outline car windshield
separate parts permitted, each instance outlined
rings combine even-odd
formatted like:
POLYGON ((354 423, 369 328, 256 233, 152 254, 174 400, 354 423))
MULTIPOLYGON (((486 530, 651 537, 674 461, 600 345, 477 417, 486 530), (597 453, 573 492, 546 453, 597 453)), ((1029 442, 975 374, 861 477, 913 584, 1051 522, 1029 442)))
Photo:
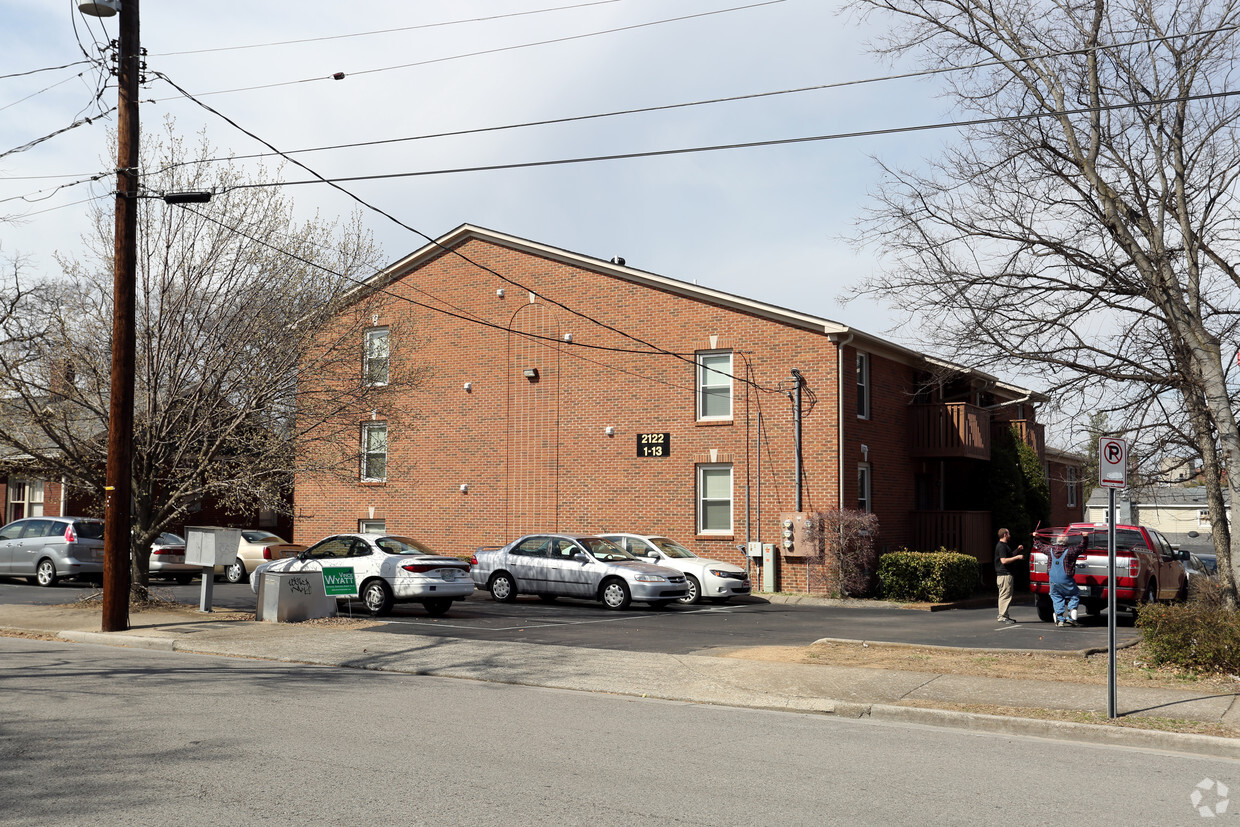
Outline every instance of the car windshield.
POLYGON ((88 539, 103 540, 104 536, 104 523, 95 521, 78 521, 73 524, 74 531, 79 539, 88 539))
POLYGON ((655 546, 669 558, 696 558, 695 554, 680 544, 668 538, 662 537, 650 538, 649 542, 655 546))
POLYGON ((577 538, 576 542, 585 548, 590 555, 601 561, 635 560, 637 559, 610 541, 596 537, 577 538))
POLYGON ((399 536, 387 536, 379 538, 376 542, 380 549, 389 554, 408 555, 431 555, 435 553, 423 544, 411 538, 399 536))

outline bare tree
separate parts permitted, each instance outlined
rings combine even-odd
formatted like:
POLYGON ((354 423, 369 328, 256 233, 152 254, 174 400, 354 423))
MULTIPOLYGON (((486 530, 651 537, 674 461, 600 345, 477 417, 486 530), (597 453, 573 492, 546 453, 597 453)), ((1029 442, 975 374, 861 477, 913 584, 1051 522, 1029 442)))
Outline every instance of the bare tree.
POLYGON ((1018 364, 1080 413, 1105 407, 1122 427, 1149 428, 1159 407, 1185 411, 1180 428, 1206 460, 1215 540, 1227 589, 1234 600, 1240 539, 1230 536, 1220 496, 1223 484, 1237 503, 1240 435, 1228 385, 1232 358, 1239 298, 1236 128, 1240 107, 1228 85, 1234 78, 1240 21, 1236 0, 1188 0, 1184 2, 1021 0, 852 0, 853 11, 888 14, 895 24, 880 49, 891 55, 915 54, 930 69, 943 70, 948 95, 972 122, 960 142, 923 173, 887 169, 887 180, 858 238, 887 252, 891 266, 858 290, 888 297, 918 320, 932 321, 935 339, 958 360, 996 366, 1018 364))
MULTIPOLYGON (((205 140, 190 148, 168 123, 163 135, 143 148, 146 192, 212 191, 211 203, 170 206, 157 196, 142 199, 139 224, 135 430, 133 436, 133 567, 136 583, 146 584, 149 545, 156 536, 208 497, 238 515, 260 509, 287 510, 296 462, 319 463, 314 470, 356 473, 360 446, 351 453, 336 446, 357 444, 355 412, 376 389, 362 372, 363 331, 370 324, 367 300, 337 302, 378 267, 382 256, 355 216, 348 223, 295 219, 292 202, 276 187, 253 187, 234 163, 210 160, 217 154, 205 140), (310 439, 330 442, 332 450, 294 452, 295 443, 310 439)), ((13 286, 0 349, 0 395, 8 402, 0 419, 0 446, 23 457, 28 467, 53 474, 95 494, 102 493, 106 458, 111 322, 112 220, 100 210, 85 243, 85 256, 61 260, 63 273, 31 287, 13 286)), ((387 387, 417 383, 417 370, 408 362, 391 366, 387 387)), ((256 180, 270 180, 273 174, 259 169, 256 180)))

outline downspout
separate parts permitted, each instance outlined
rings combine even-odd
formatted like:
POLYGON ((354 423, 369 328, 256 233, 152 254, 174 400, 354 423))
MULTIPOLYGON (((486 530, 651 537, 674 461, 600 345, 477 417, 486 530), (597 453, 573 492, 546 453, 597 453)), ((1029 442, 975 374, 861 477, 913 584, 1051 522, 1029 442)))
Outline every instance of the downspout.
POLYGON ((838 472, 837 481, 839 509, 843 510, 845 506, 844 481, 845 477, 844 441, 843 379, 844 367, 844 349, 854 338, 854 334, 850 332, 844 339, 839 333, 828 334, 828 340, 837 346, 837 421, 838 457, 838 472))
POLYGON ((791 372, 796 381, 796 386, 794 392, 794 441, 795 511, 800 514, 803 510, 802 431, 802 387, 805 381, 798 369, 792 367, 791 372))

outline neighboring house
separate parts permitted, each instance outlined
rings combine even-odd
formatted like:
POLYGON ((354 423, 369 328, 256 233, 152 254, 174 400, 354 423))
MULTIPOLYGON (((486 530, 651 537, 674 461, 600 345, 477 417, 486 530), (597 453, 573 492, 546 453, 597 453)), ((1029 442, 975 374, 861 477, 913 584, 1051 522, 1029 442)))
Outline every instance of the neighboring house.
POLYGON ((1055 507, 1080 519, 1079 469, 1072 455, 1045 451, 1044 429, 1036 420, 1038 393, 932 358, 841 323, 632 268, 465 224, 390 266, 356 291, 378 305, 358 350, 358 370, 382 388, 396 359, 411 360, 428 372, 417 392, 392 391, 390 398, 356 412, 357 477, 349 483, 327 473, 299 473, 295 487, 295 540, 306 543, 339 531, 384 530, 419 537, 441 552, 466 557, 475 547, 499 545, 523 533, 547 531, 630 531, 671 536, 703 556, 742 563, 749 543, 775 544, 779 580, 762 588, 805 591, 809 574, 802 544, 782 554, 783 521, 795 512, 855 508, 878 515, 881 548, 958 549, 990 562, 995 539, 989 510, 991 435, 1015 431, 1047 461, 1055 507), (414 426, 389 428, 389 420, 408 410, 419 416, 414 426), (798 457, 795 371, 803 378, 798 457))
MULTIPOLYGON (((1174 544, 1195 552, 1213 553, 1212 528, 1204 486, 1151 486, 1116 492, 1117 523, 1134 522, 1159 530, 1174 544)), ((1108 490, 1096 487, 1089 499, 1087 521, 1106 523, 1109 504, 1108 490)), ((1228 490, 1224 488, 1222 494, 1229 524, 1232 522, 1228 490)))

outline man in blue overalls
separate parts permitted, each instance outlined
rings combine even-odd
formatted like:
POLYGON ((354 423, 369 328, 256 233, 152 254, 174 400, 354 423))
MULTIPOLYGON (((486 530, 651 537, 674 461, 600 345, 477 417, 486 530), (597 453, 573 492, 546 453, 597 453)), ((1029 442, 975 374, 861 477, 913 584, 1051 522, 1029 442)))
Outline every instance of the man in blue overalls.
POLYGON ((1080 552, 1082 536, 1061 536, 1048 547, 1048 567, 1051 596, 1055 618, 1056 626, 1077 626, 1077 609, 1079 602, 1079 592, 1074 577, 1077 559, 1080 552))

